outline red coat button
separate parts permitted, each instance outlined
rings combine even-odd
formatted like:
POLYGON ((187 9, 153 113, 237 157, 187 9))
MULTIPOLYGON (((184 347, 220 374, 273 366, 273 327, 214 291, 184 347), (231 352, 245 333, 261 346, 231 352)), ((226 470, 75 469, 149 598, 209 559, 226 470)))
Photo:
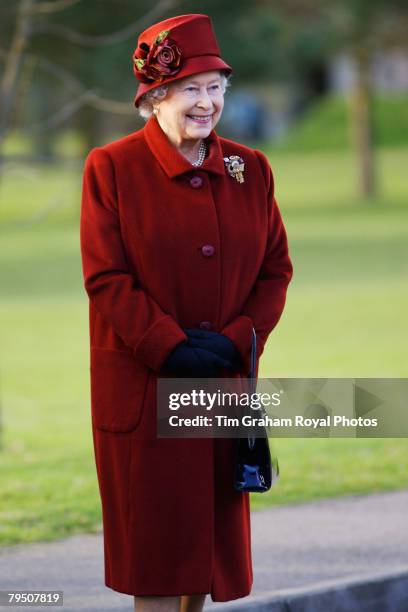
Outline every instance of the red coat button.
POLYGON ((201 321, 199 325, 200 329, 206 330, 210 330, 212 329, 212 325, 211 322, 207 321, 201 321))
POLYGON ((209 257, 213 255, 215 251, 215 249, 213 245, 204 245, 201 250, 202 250, 202 254, 207 257, 209 257))
POLYGON ((203 182, 202 178, 199 176, 193 176, 190 180, 190 185, 194 188, 199 188, 202 186, 203 182))

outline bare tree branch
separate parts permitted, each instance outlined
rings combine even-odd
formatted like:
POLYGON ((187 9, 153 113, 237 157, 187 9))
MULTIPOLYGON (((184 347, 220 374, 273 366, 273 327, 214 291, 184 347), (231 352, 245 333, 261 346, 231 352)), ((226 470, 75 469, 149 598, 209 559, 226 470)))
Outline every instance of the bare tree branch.
MULTIPOLYGON (((76 92, 80 91, 82 92, 85 88, 75 76, 63 67, 50 61, 49 59, 41 57, 31 53, 25 53, 26 61, 33 62, 45 71, 51 74, 62 81, 66 87, 71 89, 76 92)), ((7 57, 7 53, 4 49, 0 48, 0 57, 7 57)))
MULTIPOLYGON (((77 95, 54 114, 29 126, 22 128, 26 131, 38 131, 52 129, 61 124, 72 116, 82 107, 87 105, 101 111, 124 115, 131 115, 135 112, 133 106, 128 102, 123 102, 101 97, 96 89, 87 89, 76 77, 63 67, 52 62, 46 58, 36 56, 35 54, 26 54, 26 58, 31 66, 35 65, 56 77, 68 88, 75 92, 77 95)), ((6 52, 0 48, 0 56, 5 56, 6 52)))
POLYGON ((30 18, 30 13, 33 4, 33 0, 21 0, 18 9, 16 26, 9 51, 6 55, 5 67, 2 80, 0 84, 0 106, 1 110, 0 123, 0 147, 8 128, 10 115, 17 85, 17 80, 23 54, 29 34, 30 18))
MULTIPOLYGON (((62 66, 53 62, 47 58, 41 57, 37 57, 38 67, 42 69, 46 72, 53 75, 63 83, 67 88, 77 93, 82 93, 87 88, 81 83, 77 77, 62 66)), ((32 53, 26 56, 28 57, 32 57, 32 53)))
MULTIPOLYGON (((5 54, 5 67, 2 80, 0 84, 0 148, 10 126, 11 111, 16 97, 18 76, 20 70, 23 54, 29 37, 33 32, 32 17, 37 13, 47 13, 60 11, 81 1, 82 0, 56 0, 52 2, 41 2, 36 5, 35 0, 21 0, 18 7, 16 25, 10 49, 5 54)), ((62 26, 50 24, 43 24, 43 30, 52 29, 62 35, 64 34, 74 42, 91 46, 114 44, 128 38, 137 31, 142 29, 164 11, 179 4, 183 0, 160 0, 145 15, 125 28, 113 34, 93 37, 81 34, 62 26)), ((110 100, 103 100, 95 94, 89 98, 89 92, 74 77, 62 68, 66 85, 70 83, 71 87, 79 93, 79 99, 76 103, 71 102, 59 112, 58 117, 63 117, 73 113, 85 100, 96 108, 105 111, 123 114, 131 113, 126 104, 110 100)), ((61 118, 54 118, 50 123, 59 122, 61 118)), ((49 61, 48 67, 51 72, 52 65, 49 61)), ((45 60, 41 59, 41 64, 45 66, 45 60)))
POLYGON ((36 25, 33 29, 33 34, 42 33, 46 32, 54 34, 72 43, 90 47, 95 47, 118 43, 127 40, 133 35, 146 27, 159 15, 159 16, 166 10, 173 8, 179 4, 181 0, 159 0, 155 6, 147 13, 137 20, 122 29, 107 35, 95 36, 86 35, 59 24, 45 23, 36 25))
MULTIPOLYGON (((123 102, 102 97, 96 89, 87 89, 77 78, 64 68, 45 58, 39 57, 37 61, 38 66, 61 80, 63 84, 76 93, 81 98, 82 102, 81 106, 87 104, 99 110, 116 114, 129 115, 134 113, 133 107, 130 107, 129 102, 123 102)), ((73 100, 68 106, 72 107, 73 100)))
POLYGON ((24 132, 43 131, 55 128, 65 122, 70 117, 76 113, 82 106, 86 105, 88 101, 92 99, 95 94, 92 90, 88 90, 68 102, 61 108, 57 112, 43 120, 34 123, 29 126, 23 126, 24 132))
POLYGON ((108 112, 116 114, 129 115, 135 115, 135 109, 132 102, 121 102, 108 99, 100 97, 96 95, 94 99, 89 101, 89 104, 96 109, 101 111, 108 112))
POLYGON ((38 58, 33 55, 28 56, 30 57, 24 56, 24 62, 21 69, 19 79, 16 88, 16 94, 14 99, 12 111, 10 115, 8 128, 11 130, 16 124, 19 114, 26 103, 33 78, 38 62, 38 58))
POLYGON ((32 14, 49 14, 62 11, 82 1, 83 0, 56 0, 53 2, 42 2, 35 4, 32 8, 32 14))
POLYGON ((97 90, 89 89, 91 90, 85 90, 78 96, 69 101, 60 109, 57 112, 43 120, 23 128, 25 132, 42 131, 53 129, 66 121, 82 107, 87 105, 99 110, 116 114, 131 115, 135 112, 130 103, 124 103, 106 99, 103 99, 98 95, 97 90))
POLYGON ((128 115, 134 112, 133 106, 126 102, 103 99, 95 90, 86 88, 68 71, 47 60, 25 53, 29 38, 33 33, 43 31, 53 32, 75 43, 93 47, 118 43, 127 39, 135 33, 147 26, 165 11, 178 5, 184 0, 160 0, 143 16, 128 26, 111 34, 96 36, 84 35, 61 25, 43 23, 33 24, 33 17, 40 15, 47 15, 60 12, 79 3, 82 0, 56 0, 52 1, 20 0, 18 5, 15 29, 13 33, 10 47, 6 52, 0 49, 0 53, 5 59, 4 71, 0 84, 0 166, 2 162, 2 145, 12 122, 12 115, 18 108, 18 92, 27 91, 29 86, 29 75, 33 72, 36 62, 44 69, 63 80, 64 84, 76 93, 75 97, 69 101, 53 115, 25 129, 31 131, 52 129, 65 121, 85 105, 89 105, 100 111, 128 115), (27 69, 20 84, 21 65, 24 57, 28 58, 27 69))

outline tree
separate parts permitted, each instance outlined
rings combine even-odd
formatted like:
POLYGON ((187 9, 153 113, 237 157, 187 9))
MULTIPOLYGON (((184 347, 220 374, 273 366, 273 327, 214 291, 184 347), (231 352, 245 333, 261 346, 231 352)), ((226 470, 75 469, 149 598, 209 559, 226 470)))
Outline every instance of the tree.
POLYGON ((377 189, 375 166, 375 138, 373 126, 373 99, 372 62, 375 51, 388 49, 405 44, 405 40, 408 23, 408 5, 400 0, 332 0, 331 18, 333 26, 338 32, 339 44, 349 52, 354 61, 355 69, 355 80, 352 93, 350 118, 354 144, 359 162, 359 192, 364 197, 371 198, 376 195, 377 189))
POLYGON ((372 62, 374 52, 406 45, 406 33, 408 26, 408 4, 403 0, 284 0, 277 5, 269 0, 257 0, 257 4, 262 6, 265 10, 285 16, 291 24, 296 24, 297 32, 291 34, 297 39, 306 28, 312 27, 317 33, 325 31, 328 43, 326 49, 327 55, 346 50, 354 62, 356 76, 351 96, 350 113, 350 122, 353 144, 357 159, 359 174, 358 190, 363 197, 372 198, 376 193, 377 184, 375 171, 373 121, 372 62))
MULTIPOLYGON (((20 0, 18 4, 2 10, 7 17, 0 20, 1 39, 9 41, 7 49, 0 49, 0 58, 4 63, 3 74, 0 84, 0 167, 2 162, 4 142, 15 122, 22 90, 27 93, 33 83, 32 76, 35 70, 41 70, 54 80, 58 80, 62 87, 54 87, 54 98, 64 89, 64 101, 55 113, 48 112, 34 125, 28 126, 25 130, 36 132, 46 138, 49 131, 65 122, 82 108, 90 108, 129 116, 135 111, 129 103, 111 99, 101 95, 98 88, 83 85, 89 75, 96 72, 98 83, 113 83, 115 75, 115 49, 136 36, 138 32, 151 23, 162 18, 165 11, 173 10, 180 0, 159 0, 153 5, 146 1, 138 4, 138 14, 135 18, 134 2, 130 0, 120 0, 121 11, 111 5, 109 9, 98 13, 98 3, 94 1, 85 3, 80 0, 20 0), (112 66, 110 78, 106 80, 106 68, 112 66), (95 50, 94 61, 89 61, 90 50, 95 50), (108 34, 99 34, 102 26, 108 28, 108 34), (64 23, 59 23, 57 17, 64 13, 64 23), (65 99, 69 91, 70 97, 65 99), (117 29, 111 30, 117 24, 117 29)), ((92 135, 92 119, 96 115, 89 112, 83 124, 84 132, 92 135)))

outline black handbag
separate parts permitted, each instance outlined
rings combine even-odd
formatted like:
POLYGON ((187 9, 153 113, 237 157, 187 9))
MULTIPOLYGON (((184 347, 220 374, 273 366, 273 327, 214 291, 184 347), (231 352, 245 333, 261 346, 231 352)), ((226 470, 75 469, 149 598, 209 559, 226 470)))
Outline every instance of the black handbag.
MULTIPOLYGON (((237 439, 235 464, 234 469, 234 488, 241 492, 267 492, 279 477, 279 464, 276 456, 272 460, 266 427, 263 428, 261 437, 249 436, 237 439)), ((253 332, 251 362, 251 370, 249 375, 251 394, 255 392, 256 386, 255 372, 256 370, 256 333, 254 327, 253 332)), ((263 414, 266 414, 263 408, 263 414)))

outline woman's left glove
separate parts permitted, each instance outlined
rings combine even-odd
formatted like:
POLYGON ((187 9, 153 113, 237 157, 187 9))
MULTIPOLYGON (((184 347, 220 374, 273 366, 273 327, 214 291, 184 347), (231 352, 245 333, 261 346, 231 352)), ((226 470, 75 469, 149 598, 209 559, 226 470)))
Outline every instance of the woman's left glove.
POLYGON ((242 366, 242 360, 239 351, 233 342, 225 335, 212 331, 193 329, 183 329, 187 336, 189 345, 195 348, 201 348, 210 351, 227 360, 231 363, 234 369, 242 366))
POLYGON ((162 367, 162 372, 182 377, 190 378, 191 377, 196 378, 207 377, 212 378, 217 376, 221 368, 231 368, 232 364, 227 360, 213 352, 200 347, 193 347, 189 345, 187 341, 182 341, 170 352, 162 367))

